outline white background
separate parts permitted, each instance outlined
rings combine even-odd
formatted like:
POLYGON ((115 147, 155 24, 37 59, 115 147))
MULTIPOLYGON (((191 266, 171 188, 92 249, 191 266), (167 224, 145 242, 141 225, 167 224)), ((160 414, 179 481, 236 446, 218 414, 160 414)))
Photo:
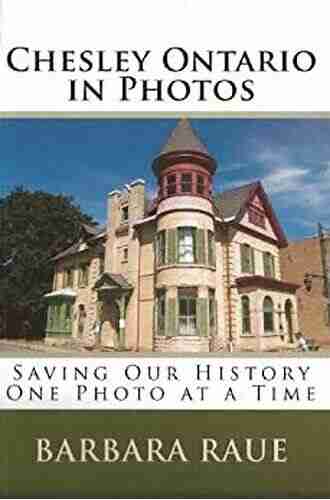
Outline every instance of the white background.
POLYGON ((330 410, 330 394, 328 382, 329 360, 325 358, 321 359, 293 358, 169 358, 108 358, 14 358, 1 360, 0 409, 83 409, 96 410, 101 409, 124 410, 240 410, 244 409, 273 410, 330 410), (282 400, 285 387, 293 392, 297 387, 301 400, 288 401, 282 400), (73 375, 75 367, 83 370, 86 365, 88 369, 88 380, 75 380, 73 375), (178 380, 168 381, 168 366, 175 367, 178 380), (86 385, 88 389, 79 402, 77 396, 77 385, 86 385), (34 396, 30 400, 31 388, 38 391, 41 386, 43 391, 43 397, 41 401, 34 396), (58 387, 58 401, 50 401, 50 386, 58 387), (255 384, 261 384, 265 387, 260 402, 256 396, 255 384), (93 377, 96 366, 100 376, 106 371, 108 378, 104 382, 93 377), (152 389, 156 400, 161 392, 154 387, 162 387, 165 395, 158 402, 150 397, 152 389), (315 387, 313 401, 307 401, 307 387, 315 387), (151 376, 155 379, 156 367, 160 368, 160 377, 156 381, 149 378, 148 367, 151 367, 151 376), (285 367, 290 368, 293 380, 283 378, 285 367), (134 387, 144 387, 139 402, 134 387), (197 367, 198 363, 203 371, 202 379, 197 380, 197 367), (231 380, 233 366, 239 374, 238 380, 231 380), (200 386, 206 386, 204 402, 200 397, 200 386), (95 400, 95 387, 100 393, 105 390, 106 400, 101 395, 95 400), (230 386, 236 399, 230 397, 224 401, 230 386), (192 397, 181 398, 187 386, 192 397), (276 387, 276 401, 272 400, 271 387, 276 387), (20 363, 19 371, 23 376, 17 381, 18 371, 13 368, 20 363), (49 381, 44 367, 54 374, 49 381), (207 364, 209 366, 210 380, 206 379, 207 364), (253 367, 251 381, 247 367, 253 367), (301 369, 307 372, 305 381, 302 376, 301 369), (66 370, 67 379, 63 379, 63 366, 66 370), (223 371, 223 381, 219 376, 221 366, 223 371))
MULTIPOLYGON (((105 0, 58 0, 52 2, 41 0, 2 0, 1 11, 1 32, 2 54, 0 66, 0 111, 66 111, 149 112, 170 111, 174 112, 191 111, 218 112, 309 111, 318 112, 330 110, 329 87, 329 59, 328 2, 321 0, 313 1, 268 2, 258 0, 217 2, 213 0, 141 0, 137 2, 130 0, 113 1, 105 0), (192 99, 181 103, 169 102, 118 102, 118 78, 106 73, 107 85, 112 90, 106 92, 104 101, 67 103, 68 86, 67 79, 82 76, 74 73, 14 73, 6 67, 4 56, 10 48, 20 45, 28 46, 34 49, 115 50, 152 49, 153 53, 146 78, 169 77, 162 72, 159 54, 168 46, 182 46, 189 50, 247 50, 252 53, 259 50, 312 50, 317 58, 317 67, 310 73, 276 73, 254 74, 256 96, 251 102, 245 102, 235 99, 226 103, 211 98, 207 103, 199 103, 192 99)), ((218 75, 219 76, 241 81, 252 74, 218 75)), ((171 78, 192 78, 188 73, 171 74, 171 78)), ((101 76, 89 73, 82 75, 92 81, 101 76)), ((210 78, 210 73, 200 74, 199 78, 210 78)), ((213 79, 218 80, 217 75, 211 75, 213 79)))

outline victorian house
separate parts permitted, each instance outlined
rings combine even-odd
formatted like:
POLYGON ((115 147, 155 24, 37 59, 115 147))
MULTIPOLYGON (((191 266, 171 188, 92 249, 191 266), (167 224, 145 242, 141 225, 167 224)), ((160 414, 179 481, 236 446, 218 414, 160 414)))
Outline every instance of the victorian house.
POLYGON ((286 238, 269 200, 260 182, 245 185, 229 191, 214 193, 213 179, 218 164, 194 132, 188 120, 181 120, 152 164, 152 170, 157 179, 158 193, 154 200, 147 201, 144 180, 139 179, 108 194, 108 214, 106 227, 97 229, 84 225, 81 240, 54 258, 55 273, 53 291, 46 296, 49 305, 46 338, 49 342, 70 337, 83 344, 117 350, 168 352, 255 351, 276 349, 293 340, 293 334, 298 330, 296 295, 297 285, 283 280, 280 263, 280 249, 287 246, 286 238))

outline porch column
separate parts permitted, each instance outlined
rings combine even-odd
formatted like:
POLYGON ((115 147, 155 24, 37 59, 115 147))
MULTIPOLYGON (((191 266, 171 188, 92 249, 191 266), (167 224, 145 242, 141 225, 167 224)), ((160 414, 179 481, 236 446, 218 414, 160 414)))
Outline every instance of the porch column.
POLYGON ((117 300, 116 298, 116 303, 119 309, 119 343, 118 341, 119 350, 124 350, 125 348, 125 341, 126 319, 126 294, 122 294, 117 300))

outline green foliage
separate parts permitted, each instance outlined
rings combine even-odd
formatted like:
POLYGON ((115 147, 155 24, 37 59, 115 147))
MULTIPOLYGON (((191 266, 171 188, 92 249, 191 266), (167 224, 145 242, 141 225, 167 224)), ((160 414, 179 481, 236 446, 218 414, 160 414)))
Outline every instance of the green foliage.
POLYGON ((82 223, 93 224, 92 218, 82 213, 79 206, 75 205, 73 198, 62 195, 54 195, 46 192, 38 191, 33 192, 23 188, 19 187, 4 198, 0 199, 0 263, 15 254, 14 263, 4 269, 0 267, 0 307, 8 309, 29 310, 32 315, 41 311, 45 306, 42 296, 51 289, 54 266, 51 258, 69 246, 79 238, 82 223))

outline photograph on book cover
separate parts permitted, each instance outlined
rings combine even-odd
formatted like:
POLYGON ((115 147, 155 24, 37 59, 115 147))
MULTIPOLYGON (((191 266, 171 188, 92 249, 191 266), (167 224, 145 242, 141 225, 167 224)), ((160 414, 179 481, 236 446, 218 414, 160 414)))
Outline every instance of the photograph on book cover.
POLYGON ((22 119, 0 120, 1 144, 1 197, 0 214, 1 234, 0 351, 65 353, 69 356, 84 352, 163 353, 274 353, 329 351, 330 238, 327 229, 327 205, 330 176, 329 120, 323 119, 181 119, 22 119))
POLYGON ((330 225, 327 206, 330 183, 330 138, 328 19, 325 2, 290 1, 283 5, 255 0, 223 2, 186 0, 149 1, 33 0, 0 0, 0 496, 7 498, 206 498, 329 497, 330 399, 328 380, 330 345, 330 225))

